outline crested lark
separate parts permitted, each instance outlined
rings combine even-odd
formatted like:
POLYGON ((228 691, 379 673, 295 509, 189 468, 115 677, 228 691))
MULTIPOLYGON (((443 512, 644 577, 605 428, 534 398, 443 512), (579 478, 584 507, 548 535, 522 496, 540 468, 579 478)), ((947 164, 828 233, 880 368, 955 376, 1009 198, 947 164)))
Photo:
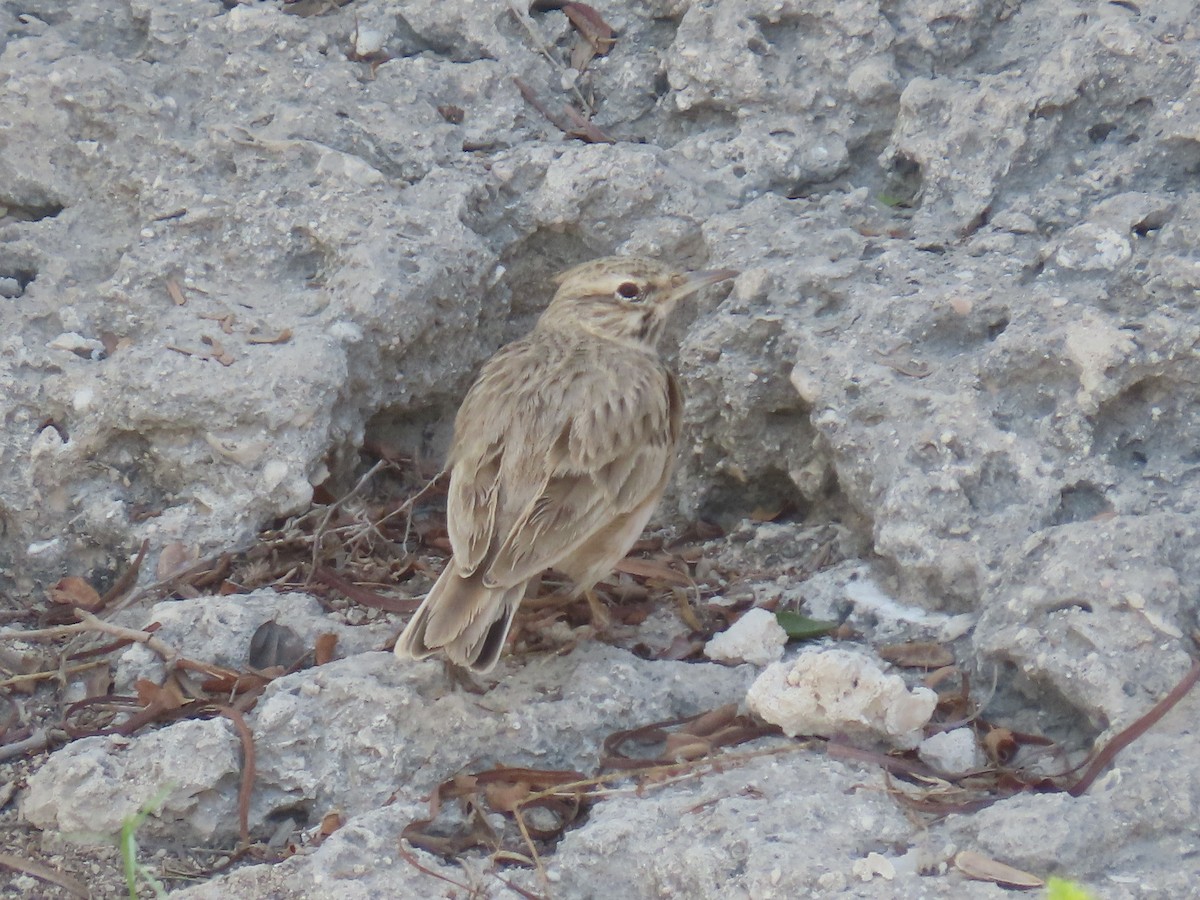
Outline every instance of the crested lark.
POLYGON ((423 658, 440 651, 453 663, 484 673, 495 666, 528 583, 551 566, 567 574, 576 585, 575 596, 587 592, 625 556, 647 522, 670 476, 679 437, 683 399, 677 380, 660 359, 656 348, 668 315, 681 298, 738 273, 728 269, 682 274, 649 259, 609 257, 582 264, 558 276, 558 291, 530 334, 504 347, 486 363, 458 411, 449 458, 448 532, 454 555, 397 642, 395 652, 399 658, 423 658))

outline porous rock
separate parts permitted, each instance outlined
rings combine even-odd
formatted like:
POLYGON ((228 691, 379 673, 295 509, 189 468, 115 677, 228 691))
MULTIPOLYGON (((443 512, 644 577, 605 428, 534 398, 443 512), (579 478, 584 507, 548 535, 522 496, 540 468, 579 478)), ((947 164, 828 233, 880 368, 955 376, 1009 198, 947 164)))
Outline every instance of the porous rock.
POLYGON ((843 649, 805 650, 792 661, 774 663, 758 676, 747 695, 746 702, 752 712, 769 723, 779 725, 787 735, 809 734, 830 737, 842 734, 874 741, 885 741, 901 748, 915 748, 938 700, 934 691, 921 687, 910 690, 898 675, 886 675, 866 653, 843 649))
POLYGON ((761 666, 777 661, 782 655, 788 636, 774 615, 767 610, 755 608, 746 612, 731 626, 708 641, 704 649, 705 656, 716 661, 744 662, 761 666))

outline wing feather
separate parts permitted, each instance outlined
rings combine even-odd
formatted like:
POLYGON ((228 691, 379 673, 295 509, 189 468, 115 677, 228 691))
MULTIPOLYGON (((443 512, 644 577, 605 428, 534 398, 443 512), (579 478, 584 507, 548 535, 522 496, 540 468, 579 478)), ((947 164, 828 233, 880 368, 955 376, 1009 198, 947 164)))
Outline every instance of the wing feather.
POLYGON ((646 353, 586 343, 565 347, 536 333, 502 350, 485 367, 460 409, 452 448, 448 528, 457 568, 466 577, 482 566, 487 587, 518 585, 560 561, 614 520, 661 492, 671 469, 680 430, 682 398, 677 382, 659 361, 646 353))

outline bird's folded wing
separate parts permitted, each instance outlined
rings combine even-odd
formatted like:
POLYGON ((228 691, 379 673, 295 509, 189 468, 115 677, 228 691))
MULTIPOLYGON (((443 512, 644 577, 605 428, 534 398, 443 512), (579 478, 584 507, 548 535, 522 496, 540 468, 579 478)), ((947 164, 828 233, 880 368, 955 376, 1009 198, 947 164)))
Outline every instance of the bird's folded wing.
POLYGON ((528 420, 519 434, 516 425, 490 439, 482 434, 471 453, 460 452, 454 464, 448 520, 451 539, 459 569, 474 571, 487 557, 485 583, 502 587, 521 583, 562 560, 614 519, 633 510, 662 489, 672 464, 680 425, 682 398, 674 378, 656 365, 637 372, 591 372, 564 387, 563 397, 545 406, 532 429, 528 420))

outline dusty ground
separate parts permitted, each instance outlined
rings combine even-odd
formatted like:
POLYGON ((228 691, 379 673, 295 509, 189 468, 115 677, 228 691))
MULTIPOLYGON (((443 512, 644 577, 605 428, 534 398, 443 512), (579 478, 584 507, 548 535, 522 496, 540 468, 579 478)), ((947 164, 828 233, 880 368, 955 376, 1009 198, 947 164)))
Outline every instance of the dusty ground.
MULTIPOLYGON (((80 849, 67 836, 106 835, 164 788, 163 810, 138 832, 148 865, 202 868, 237 844, 246 729, 258 758, 254 791, 242 807, 251 837, 288 861, 245 866, 192 889, 192 896, 415 896, 458 890, 415 868, 398 839, 439 782, 496 764, 594 772, 611 733, 740 701, 762 667, 673 658, 752 603, 843 622, 842 642, 875 654, 884 643, 926 640, 950 651, 984 720, 1058 741, 1066 764, 1120 733, 1183 679, 1196 653, 1200 344, 1195 4, 729 0, 593 4, 617 38, 593 59, 564 11, 461 0, 350 3, 0 2, 0 604, 6 628, 54 627, 53 585, 78 604, 116 588, 104 621, 139 630, 157 622, 163 645, 219 670, 189 676, 210 705, 254 659, 270 670, 253 709, 163 724, 178 690, 154 650, 124 647, 29 694, 6 681, 3 852, 68 873, 99 897, 122 892, 113 849, 80 849), (436 490, 414 512, 377 523, 439 467, 451 414, 482 359, 531 325, 561 267, 610 252, 651 254, 687 266, 735 266, 742 276, 683 311, 666 342, 689 394, 686 450, 639 570, 614 582, 617 634, 597 642, 578 610, 544 611, 491 682, 462 686, 433 664, 402 667, 380 652, 443 559, 436 490), (129 737, 65 738, 86 697, 135 696, 161 720, 129 737), (332 662, 249 656, 252 638, 266 621, 292 628, 302 655, 336 632, 332 662), (700 585, 690 621, 671 590, 679 575, 700 585), (19 749, 42 726, 53 728, 50 757, 19 749), (322 821, 336 810, 345 825, 315 847, 322 821), (390 467, 350 492, 378 459, 390 467), (135 584, 120 582, 144 544, 135 584), (303 596, 253 588, 307 586, 303 596)), ((1130 746, 1083 797, 1022 791, 974 813, 914 814, 888 795, 879 761, 797 750, 597 804, 559 840, 544 873, 492 867, 480 850, 460 865, 418 849, 412 859, 487 896, 517 896, 514 887, 571 899, 612 883, 631 896, 999 896, 1001 887, 966 881, 948 863, 966 849, 1044 876, 1072 876, 1105 898, 1185 897, 1200 876, 1193 696, 1130 746)), ((5 680, 57 665, 78 643, 3 640, 5 680)), ((13 874, 3 896, 69 896, 30 875, 13 874)))

